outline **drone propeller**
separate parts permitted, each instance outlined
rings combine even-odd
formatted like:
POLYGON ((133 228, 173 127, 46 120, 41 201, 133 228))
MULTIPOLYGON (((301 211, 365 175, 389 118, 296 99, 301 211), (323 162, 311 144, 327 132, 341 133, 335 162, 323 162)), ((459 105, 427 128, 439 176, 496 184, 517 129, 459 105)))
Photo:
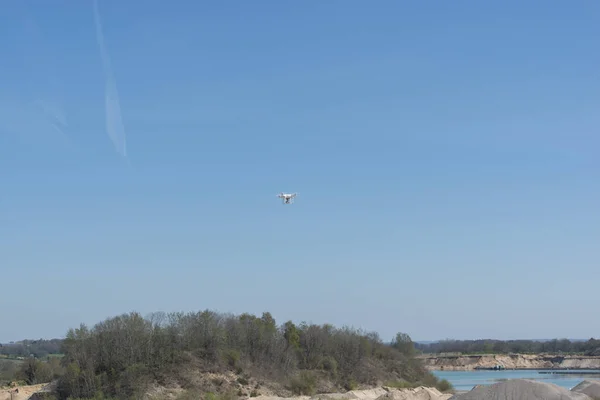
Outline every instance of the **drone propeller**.
POLYGON ((279 198, 288 199, 294 198, 299 194, 297 193, 291 193, 289 194, 281 192, 275 196, 279 198))

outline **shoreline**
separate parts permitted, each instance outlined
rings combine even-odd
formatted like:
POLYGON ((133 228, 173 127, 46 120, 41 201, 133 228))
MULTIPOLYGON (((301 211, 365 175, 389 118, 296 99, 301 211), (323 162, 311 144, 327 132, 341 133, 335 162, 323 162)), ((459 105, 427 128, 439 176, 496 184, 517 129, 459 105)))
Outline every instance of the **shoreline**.
POLYGON ((444 369, 436 368, 426 368, 430 371, 442 371, 446 372, 451 371, 461 371, 468 372, 487 371, 491 372, 496 371, 496 372, 509 371, 542 371, 539 373, 546 374, 550 374, 555 373, 552 371, 556 371, 556 373, 569 374, 571 373, 575 375, 581 374, 586 375, 600 375, 600 368, 531 368, 515 368, 495 369, 489 368, 491 369, 483 368, 478 369, 472 368, 448 368, 444 369), (562 371, 564 372, 557 372, 562 371))
POLYGON ((591 371, 600 370, 600 356, 563 355, 551 354, 541 354, 537 355, 527 354, 493 354, 471 355, 439 355, 419 355, 417 358, 421 359, 424 365, 428 370, 447 371, 507 370, 532 370, 553 371, 557 370, 572 371, 591 371))

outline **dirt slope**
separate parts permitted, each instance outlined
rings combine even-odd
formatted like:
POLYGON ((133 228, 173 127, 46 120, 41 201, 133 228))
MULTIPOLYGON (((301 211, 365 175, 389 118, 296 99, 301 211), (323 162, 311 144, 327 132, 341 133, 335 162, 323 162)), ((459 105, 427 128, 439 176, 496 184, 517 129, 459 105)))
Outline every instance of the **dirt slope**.
POLYGON ((37 385, 22 386, 10 388, 0 388, 0 400, 26 400, 30 398, 34 394, 39 392, 44 391, 48 388, 48 384, 41 384, 37 385))

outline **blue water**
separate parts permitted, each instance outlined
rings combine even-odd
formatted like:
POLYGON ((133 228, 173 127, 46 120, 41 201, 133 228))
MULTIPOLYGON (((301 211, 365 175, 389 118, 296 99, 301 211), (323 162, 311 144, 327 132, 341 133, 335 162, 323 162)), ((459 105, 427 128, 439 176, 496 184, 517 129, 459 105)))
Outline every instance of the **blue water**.
MULTIPOLYGON (((487 385, 496 383, 502 380, 511 379, 530 379, 552 383, 565 388, 569 389, 586 379, 596 379, 600 378, 600 370, 586 371, 584 372, 597 372, 599 375, 571 375, 573 370, 568 371, 570 375, 550 374, 540 374, 538 370, 508 370, 500 371, 481 370, 477 371, 431 371, 434 375, 441 379, 446 379, 453 385, 456 390, 470 390, 476 385, 487 385)), ((554 373, 561 372, 555 370, 554 373)))

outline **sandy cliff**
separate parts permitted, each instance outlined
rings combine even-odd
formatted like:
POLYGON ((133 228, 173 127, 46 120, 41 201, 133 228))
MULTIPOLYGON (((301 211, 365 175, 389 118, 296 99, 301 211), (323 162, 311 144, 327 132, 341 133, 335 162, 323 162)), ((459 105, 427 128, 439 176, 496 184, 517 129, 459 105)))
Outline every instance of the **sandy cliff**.
POLYGON ((539 355, 531 355, 516 354, 512 355, 453 355, 449 356, 431 355, 425 355, 420 357, 423 361, 426 367, 431 370, 472 370, 478 368, 491 368, 498 365, 502 366, 507 369, 600 369, 600 357, 581 356, 539 355))

